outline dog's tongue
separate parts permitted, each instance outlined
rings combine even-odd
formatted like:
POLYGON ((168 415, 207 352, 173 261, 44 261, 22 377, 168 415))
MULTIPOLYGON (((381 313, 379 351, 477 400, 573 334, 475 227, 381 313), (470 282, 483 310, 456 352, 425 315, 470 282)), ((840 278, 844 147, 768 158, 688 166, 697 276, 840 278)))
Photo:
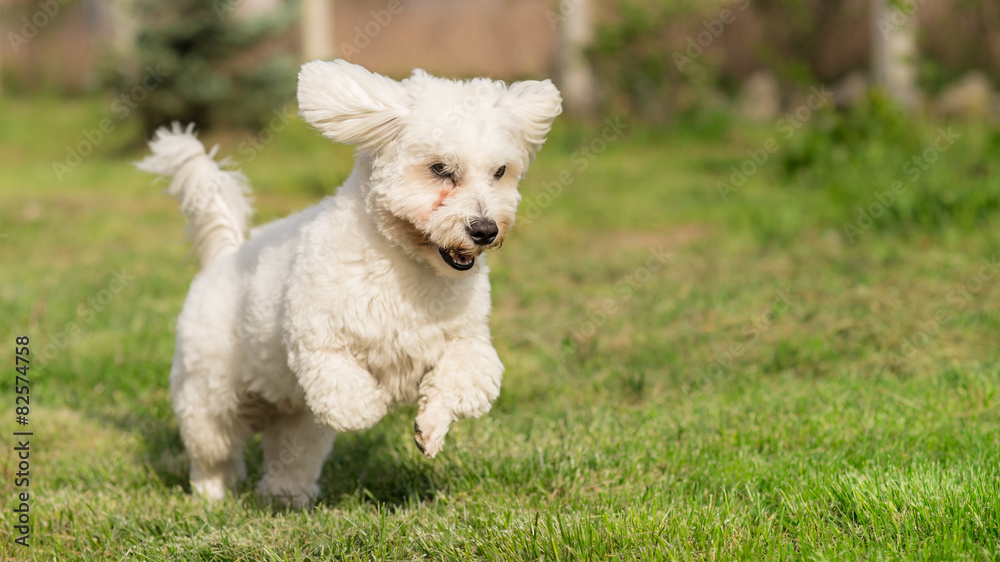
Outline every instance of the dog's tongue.
POLYGON ((446 250, 442 248, 439 248, 439 252, 443 260, 453 268, 461 271, 465 271, 472 268, 475 260, 475 256, 465 254, 455 250, 446 250))
POLYGON ((472 263, 474 257, 459 253, 461 252, 450 251, 449 255, 454 262, 459 265, 468 265, 472 263))

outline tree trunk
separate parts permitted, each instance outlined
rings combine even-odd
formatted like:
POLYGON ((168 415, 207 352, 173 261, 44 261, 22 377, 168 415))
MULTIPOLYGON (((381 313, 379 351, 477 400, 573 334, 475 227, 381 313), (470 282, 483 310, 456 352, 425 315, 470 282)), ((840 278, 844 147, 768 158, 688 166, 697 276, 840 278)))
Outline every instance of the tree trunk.
POLYGON ((302 27, 301 38, 301 48, 302 56, 305 61, 310 61, 318 59, 328 60, 334 57, 333 21, 334 13, 333 0, 302 0, 301 23, 302 27))
POLYGON ((591 117, 596 112, 597 96, 593 72, 585 55, 586 50, 590 45, 594 36, 591 13, 591 0, 577 0, 566 4, 560 16, 560 58, 559 81, 567 112, 578 117, 591 117))
POLYGON ((916 40, 917 32, 916 3, 907 3, 905 9, 894 6, 892 0, 872 0, 872 67, 875 84, 882 88, 888 96, 909 110, 915 110, 920 100, 919 92, 916 86, 916 69, 917 57, 916 40))

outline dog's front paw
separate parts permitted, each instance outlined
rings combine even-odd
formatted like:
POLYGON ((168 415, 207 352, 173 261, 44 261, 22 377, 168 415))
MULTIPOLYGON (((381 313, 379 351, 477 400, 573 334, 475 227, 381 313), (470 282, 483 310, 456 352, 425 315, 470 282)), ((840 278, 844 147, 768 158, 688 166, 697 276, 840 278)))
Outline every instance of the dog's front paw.
POLYGON ((429 458, 433 458, 443 449, 444 438, 448 431, 453 418, 449 412, 443 408, 426 407, 423 403, 414 424, 414 440, 419 450, 429 458))

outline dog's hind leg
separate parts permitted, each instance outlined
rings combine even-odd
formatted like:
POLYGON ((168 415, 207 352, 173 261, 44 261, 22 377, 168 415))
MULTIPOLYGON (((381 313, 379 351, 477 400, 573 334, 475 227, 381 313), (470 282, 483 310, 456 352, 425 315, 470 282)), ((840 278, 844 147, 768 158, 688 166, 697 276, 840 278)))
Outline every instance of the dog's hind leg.
POLYGON ((226 495, 228 490, 235 487, 247 477, 243 456, 243 446, 250 433, 235 420, 225 420, 213 415, 204 417, 198 416, 182 418, 181 425, 181 433, 190 458, 190 478, 192 489, 199 494, 211 500, 222 500, 226 495))
POLYGON ((247 477, 243 457, 243 447, 252 430, 238 417, 235 395, 224 392, 219 384, 221 367, 215 364, 214 369, 204 363, 184 363, 182 351, 177 349, 171 377, 171 390, 182 439, 190 459, 190 480, 193 491, 211 500, 222 500, 229 490, 247 477))
POLYGON ((316 423, 314 414, 307 409, 300 412, 278 416, 263 432, 264 467, 266 472, 258 487, 258 491, 267 498, 280 504, 297 508, 307 507, 319 494, 318 482, 324 462, 332 448, 336 432, 330 428, 316 423))
POLYGON ((227 491, 235 487, 246 478, 246 473, 241 446, 232 450, 229 458, 214 462, 203 458, 191 458, 190 478, 192 489, 200 495, 212 500, 222 500, 226 495, 227 491))

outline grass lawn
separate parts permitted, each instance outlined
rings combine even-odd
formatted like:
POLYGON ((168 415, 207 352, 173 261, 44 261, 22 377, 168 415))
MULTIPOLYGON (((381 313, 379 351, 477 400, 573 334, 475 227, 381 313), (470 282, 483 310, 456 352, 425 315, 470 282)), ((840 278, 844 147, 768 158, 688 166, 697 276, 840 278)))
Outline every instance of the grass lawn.
MULTIPOLYGON (((142 156, 132 120, 117 121, 76 168, 67 165, 67 146, 78 147, 109 113, 107 100, 0 99, 0 348, 7 372, 0 387, 7 408, 0 418, 5 453, 0 484, 0 559, 394 560, 739 559, 988 559, 1000 556, 1000 202, 1000 139, 984 126, 959 127, 951 144, 936 143, 937 126, 893 130, 892 120, 853 139, 851 127, 823 115, 787 136, 768 126, 739 126, 708 117, 661 132, 630 127, 619 137, 608 127, 559 124, 522 185, 522 217, 503 250, 492 257, 494 341, 507 368, 502 395, 488 416, 455 424, 437 460, 424 459, 412 442, 413 408, 399 409, 369 431, 340 435, 323 472, 321 501, 311 511, 275 513, 256 502, 250 487, 262 474, 259 440, 248 446, 249 483, 239 499, 212 506, 189 495, 186 457, 171 410, 168 385, 175 319, 196 269, 176 203, 127 163, 142 156), (28 549, 14 544, 15 472, 13 431, 30 431, 31 538, 28 549), (30 426, 15 425, 14 341, 30 336, 30 426)), ((209 135, 240 162, 254 185, 258 224, 310 205, 347 178, 352 153, 307 130, 296 120, 252 152, 251 132, 209 135)))

